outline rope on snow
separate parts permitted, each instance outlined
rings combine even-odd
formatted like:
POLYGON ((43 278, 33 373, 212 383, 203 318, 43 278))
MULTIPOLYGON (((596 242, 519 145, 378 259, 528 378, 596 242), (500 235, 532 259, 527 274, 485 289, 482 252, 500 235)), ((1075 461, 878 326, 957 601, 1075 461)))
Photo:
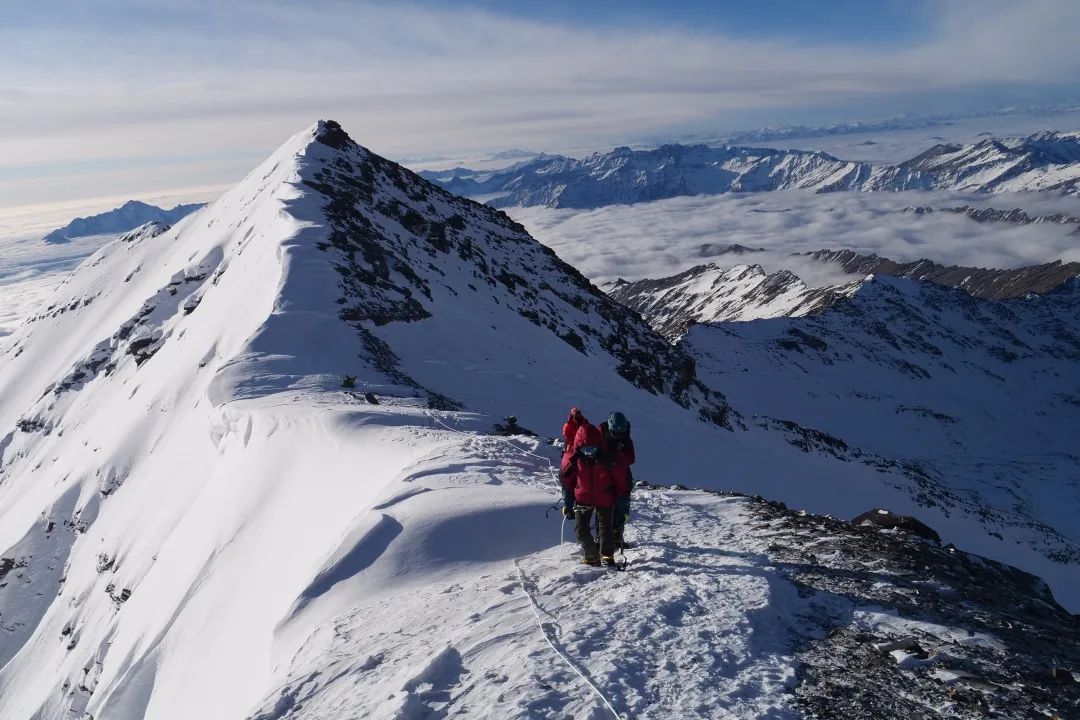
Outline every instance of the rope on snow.
POLYGON ((590 688, 616 720, 622 720, 622 716, 616 711, 612 704, 596 684, 561 650, 548 632, 547 625, 543 621, 540 614, 540 606, 528 589, 529 583, 519 562, 516 558, 514 564, 518 573, 520 586, 529 603, 542 635, 549 646, 576 675, 590 688))

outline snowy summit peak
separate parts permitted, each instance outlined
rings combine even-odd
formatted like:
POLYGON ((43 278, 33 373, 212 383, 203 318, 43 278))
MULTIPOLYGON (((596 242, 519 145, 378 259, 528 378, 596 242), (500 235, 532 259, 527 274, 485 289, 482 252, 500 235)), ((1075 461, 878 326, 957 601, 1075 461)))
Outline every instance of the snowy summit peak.
POLYGON ((315 124, 313 135, 315 140, 337 150, 343 150, 356 144, 339 123, 333 120, 320 120, 315 124))

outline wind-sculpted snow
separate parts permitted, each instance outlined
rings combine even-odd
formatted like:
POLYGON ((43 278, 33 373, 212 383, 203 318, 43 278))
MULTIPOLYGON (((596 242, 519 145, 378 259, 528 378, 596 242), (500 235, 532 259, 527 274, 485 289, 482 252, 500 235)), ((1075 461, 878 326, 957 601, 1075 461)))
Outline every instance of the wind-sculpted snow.
POLYGON ((665 145, 653 150, 635 150, 625 147, 579 159, 547 155, 491 173, 471 173, 463 168, 446 177, 435 174, 430 177, 453 191, 473 197, 486 197, 496 207, 596 208, 614 204, 629 204, 690 195, 805 189, 820 192, 853 191, 956 190, 971 192, 1031 191, 1042 190, 1069 193, 1080 191, 1080 141, 1077 133, 1040 132, 1023 139, 986 140, 970 145, 937 145, 914 158, 896 165, 841 160, 823 152, 733 146, 665 145))
MULTIPOLYGON (((342 292, 340 317, 354 326, 384 372, 392 371, 402 383, 416 387, 416 381, 401 374, 403 365, 390 348, 410 344, 405 327, 388 327, 385 335, 366 328, 421 321, 452 305, 456 312, 488 313, 492 304, 509 310, 541 330, 546 330, 583 355, 614 357, 618 373, 635 385, 653 394, 669 394, 679 403, 724 426, 728 409, 722 398, 680 371, 688 362, 681 352, 670 347, 634 314, 607 297, 551 251, 528 236, 523 227, 497 211, 447 193, 400 166, 365 151, 343 134, 335 143, 340 154, 312 169, 303 182, 326 199, 322 208, 330 222, 330 235, 317 246, 333 254, 342 292)), ((441 353, 458 344, 465 353, 478 342, 466 325, 446 324, 447 334, 441 337, 441 353)), ((419 324, 427 340, 435 323, 419 324)), ((405 354, 415 365, 419 349, 405 354)), ((448 393, 434 401, 447 406, 448 393)))
MULTIPOLYGON (((948 708, 954 717, 983 718, 989 704, 1000 717, 1022 719, 1056 711, 1061 717, 1080 706, 1080 685, 1055 682, 1054 665, 1069 668, 1080 662, 1076 647, 1060 642, 1080 633, 1078 621, 1057 605, 1037 577, 915 537, 797 512, 754 498, 643 486, 635 491, 636 514, 627 531, 638 545, 625 574, 575 567, 572 546, 562 544, 472 577, 450 577, 443 586, 389 594, 363 592, 393 567, 410 566, 417 572, 438 571, 444 553, 423 535, 395 538, 385 553, 335 590, 343 614, 300 647, 286 680, 249 715, 250 720, 447 716, 547 718, 578 717, 650 717, 840 718, 917 716, 928 707, 948 708)), ((389 510, 405 528, 423 501, 414 494, 389 510)), ((427 477, 434 493, 451 492, 449 475, 427 477)), ((456 529, 454 548, 474 541, 467 528, 456 529)), ((517 533, 506 533, 507 542, 519 542, 517 533)))
POLYGON ((837 444, 797 423, 770 424, 741 414, 697 377, 693 358, 601 292, 498 211, 455 197, 355 144, 329 120, 297 134, 221 199, 162 233, 146 230, 107 245, 85 261, 0 351, 0 659, 0 716, 6 720, 186 720, 190 718, 406 717, 460 710, 473 717, 586 715, 600 705, 580 679, 588 676, 613 706, 656 717, 714 716, 734 706, 746 717, 774 717, 793 708, 799 639, 821 637, 821 623, 756 542, 743 505, 701 510, 639 501, 642 573, 596 577, 577 568, 567 547, 555 548, 560 524, 546 513, 555 501, 559 449, 538 438, 507 436, 506 414, 542 434, 557 430, 569 406, 582 406, 594 421, 617 408, 633 421, 640 478, 762 491, 850 518, 875 506, 918 515, 949 541, 986 554, 998 541, 941 503, 922 508, 909 490, 915 470, 879 449, 837 444), (587 609, 580 616, 543 620, 566 606, 587 609))

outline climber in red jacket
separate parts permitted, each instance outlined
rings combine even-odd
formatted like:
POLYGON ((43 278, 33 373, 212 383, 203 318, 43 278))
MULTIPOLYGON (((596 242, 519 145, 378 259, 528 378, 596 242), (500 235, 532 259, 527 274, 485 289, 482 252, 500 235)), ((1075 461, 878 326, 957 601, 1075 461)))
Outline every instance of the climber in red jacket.
POLYGON ((570 411, 568 419, 563 426, 564 454, 572 454, 573 450, 573 445, 579 428, 589 423, 579 408, 573 407, 570 411))
POLYGON ((616 484, 603 449, 603 437, 598 427, 586 423, 578 429, 572 446, 573 450, 569 460, 563 463, 562 480, 565 504, 574 509, 575 533, 582 546, 584 564, 615 566, 613 538, 613 511, 616 499, 616 484), (593 537, 591 527, 594 511, 597 516, 600 540, 599 547, 593 537))
MULTIPOLYGON (((578 429, 589 423, 578 407, 572 407, 568 417, 562 429, 564 443, 561 461, 561 472, 564 476, 575 452, 575 441, 578 429)), ((564 493, 564 501, 562 513, 565 518, 570 519, 574 518, 574 502, 572 493, 564 493)))

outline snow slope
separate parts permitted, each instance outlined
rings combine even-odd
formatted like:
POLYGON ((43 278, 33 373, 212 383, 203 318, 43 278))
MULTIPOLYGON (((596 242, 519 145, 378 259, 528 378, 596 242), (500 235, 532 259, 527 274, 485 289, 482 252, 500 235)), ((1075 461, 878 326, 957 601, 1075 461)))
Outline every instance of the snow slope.
POLYGON ((1080 422, 1080 281, 1074 280, 1048 295, 992 302, 933 284, 873 275, 846 298, 813 316, 692 326, 680 343, 697 357, 699 374, 707 382, 726 389, 734 405, 765 424, 780 427, 791 421, 821 432, 817 435, 800 433, 801 442, 845 455, 853 447, 901 462, 921 477, 920 503, 976 518, 999 545, 990 555, 1026 567, 1053 581, 1060 597, 1072 596, 1080 567, 1080 529, 1074 508, 1080 459, 1076 452, 1075 430, 1080 422), (1039 558, 1020 559, 1033 550, 1039 558))
MULTIPOLYGON (((336 123, 321 122, 293 137, 233 190, 164 233, 134 233, 95 252, 60 288, 53 302, 15 331, 0 357, 0 717, 14 720, 176 718, 414 717, 468 707, 472 716, 601 716, 604 706, 578 675, 646 717, 712 716, 730 708, 741 717, 781 717, 791 706, 792 647, 805 631, 769 638, 779 621, 801 627, 799 595, 760 557, 702 559, 691 575, 643 577, 636 591, 679 626, 683 607, 711 618, 700 631, 639 628, 637 675, 612 670, 629 641, 603 630, 604 602, 571 634, 534 620, 572 597, 597 597, 570 564, 544 511, 552 502, 557 449, 529 439, 487 436, 500 415, 514 413, 525 427, 556 429, 569 405, 581 405, 595 419, 616 404, 633 419, 642 479, 755 489, 850 517, 878 504, 920 515, 949 539, 982 553, 996 545, 969 516, 917 505, 918 482, 902 467, 814 452, 790 442, 791 428, 748 427, 722 396, 695 379, 687 357, 495 210, 455 197, 353 143, 336 123), (699 665, 703 632, 713 633, 711 663, 699 665)), ((752 528, 736 503, 727 510, 671 513, 672 530, 649 524, 685 545, 715 525, 752 528)), ((655 548, 646 555, 678 568, 678 559, 655 548)))

